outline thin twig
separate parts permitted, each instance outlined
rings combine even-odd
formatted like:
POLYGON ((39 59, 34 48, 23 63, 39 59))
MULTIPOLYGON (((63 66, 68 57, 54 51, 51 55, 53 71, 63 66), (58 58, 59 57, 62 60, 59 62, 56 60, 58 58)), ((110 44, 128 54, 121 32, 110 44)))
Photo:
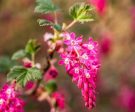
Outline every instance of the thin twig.
POLYGON ((55 24, 58 24, 57 14, 55 10, 54 14, 54 18, 55 24))
POLYGON ((77 21, 75 20, 71 22, 68 26, 63 29, 65 31, 72 27, 77 21))
POLYGON ((32 63, 33 68, 35 65, 35 53, 32 53, 31 57, 32 63))

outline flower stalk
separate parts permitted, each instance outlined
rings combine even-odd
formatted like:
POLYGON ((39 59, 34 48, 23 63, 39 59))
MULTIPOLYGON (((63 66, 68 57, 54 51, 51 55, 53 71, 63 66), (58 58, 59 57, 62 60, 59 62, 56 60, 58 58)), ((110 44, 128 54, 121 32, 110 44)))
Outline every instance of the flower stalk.
POLYGON ((63 29, 63 31, 66 31, 74 25, 77 21, 75 20, 73 20, 70 24, 63 29))

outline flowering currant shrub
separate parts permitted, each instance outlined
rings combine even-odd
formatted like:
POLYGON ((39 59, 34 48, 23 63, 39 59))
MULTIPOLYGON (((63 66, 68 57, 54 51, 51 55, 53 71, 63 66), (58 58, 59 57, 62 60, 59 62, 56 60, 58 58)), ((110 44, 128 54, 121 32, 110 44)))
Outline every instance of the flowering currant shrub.
POLYGON ((82 36, 77 37, 75 33, 68 30, 75 24, 80 23, 89 22, 94 20, 94 14, 93 7, 86 3, 77 3, 72 6, 69 11, 70 16, 74 20, 68 25, 63 22, 61 26, 57 18, 58 11, 60 11, 58 6, 57 6, 50 0, 36 0, 35 12, 45 16, 50 14, 54 14, 54 18, 50 20, 50 19, 41 18, 37 20, 40 26, 48 26, 52 29, 53 33, 46 32, 43 37, 45 42, 48 46, 46 57, 46 67, 40 63, 36 62, 36 53, 40 50, 41 46, 36 39, 30 39, 27 43, 24 49, 22 49, 14 53, 11 60, 15 60, 19 63, 12 67, 10 71, 7 75, 7 82, 3 87, 0 92, 0 112, 24 112, 23 108, 25 103, 20 97, 23 96, 35 96, 39 102, 46 100, 50 105, 50 112, 60 112, 66 109, 66 105, 65 103, 66 99, 64 94, 59 88, 57 82, 56 84, 57 76, 60 74, 55 66, 55 62, 65 66, 65 70, 72 79, 72 80, 77 86, 81 91, 86 107, 91 110, 96 106, 96 80, 98 71, 100 66, 99 55, 99 48, 98 42, 94 41, 92 37, 89 37, 89 39, 86 39, 82 36), (60 56, 59 63, 57 57, 53 57, 56 52, 60 56))
POLYGON ((63 53, 61 55, 62 60, 58 63, 63 64, 64 64, 67 72, 71 75, 73 81, 73 83, 74 81, 81 90, 83 98, 84 96, 85 105, 90 109, 92 109, 95 105, 96 95, 95 97, 96 91, 95 92, 96 87, 96 82, 95 84, 96 79, 97 71, 100 65, 99 63, 98 54, 98 43, 92 40, 94 39, 90 38, 89 39, 87 43, 85 41, 83 44, 82 39, 82 37, 76 37, 75 33, 72 33, 68 34, 68 33, 64 36, 66 37, 64 41, 64 42, 67 46, 67 47, 63 53))

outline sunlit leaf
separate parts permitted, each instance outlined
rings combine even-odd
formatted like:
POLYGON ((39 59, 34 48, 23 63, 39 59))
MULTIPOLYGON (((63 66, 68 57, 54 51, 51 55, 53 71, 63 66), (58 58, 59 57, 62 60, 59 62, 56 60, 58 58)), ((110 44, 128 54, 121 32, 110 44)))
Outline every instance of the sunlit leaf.
POLYGON ((72 18, 77 21, 82 23, 85 22, 94 21, 93 7, 90 6, 90 5, 83 3, 78 3, 76 4, 71 7, 69 12, 72 18))
POLYGON ((35 53, 39 50, 40 46, 41 45, 38 45, 36 40, 34 39, 30 39, 26 45, 25 50, 26 53, 31 54, 35 53))

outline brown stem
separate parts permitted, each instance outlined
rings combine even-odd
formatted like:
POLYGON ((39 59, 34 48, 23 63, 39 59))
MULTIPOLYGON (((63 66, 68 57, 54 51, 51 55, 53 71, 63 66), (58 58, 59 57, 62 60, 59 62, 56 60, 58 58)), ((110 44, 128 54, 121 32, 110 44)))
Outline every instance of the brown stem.
MULTIPOLYGON (((44 69, 44 73, 47 72, 51 65, 50 63, 50 59, 52 59, 54 54, 55 50, 47 57, 46 56, 47 61, 47 65, 44 69)), ((41 78, 39 81, 38 79, 36 86, 31 93, 33 95, 35 95, 37 90, 39 87, 42 80, 41 78)))
POLYGON ((53 109, 54 109, 53 112, 56 112, 55 103, 56 103, 55 99, 52 98, 47 92, 43 92, 38 98, 39 101, 47 100, 52 110, 53 109))
POLYGON ((32 53, 31 57, 32 63, 33 68, 35 65, 35 53, 32 53))
POLYGON ((38 80, 35 88, 32 92, 32 93, 30 94, 35 95, 37 90, 39 87, 42 80, 41 78, 40 80, 38 80))
POLYGON ((54 12, 54 18, 55 24, 58 24, 57 14, 58 13, 54 12))
POLYGON ((65 29, 64 27, 64 31, 68 30, 68 29, 74 25, 77 21, 76 20, 72 21, 65 29))

